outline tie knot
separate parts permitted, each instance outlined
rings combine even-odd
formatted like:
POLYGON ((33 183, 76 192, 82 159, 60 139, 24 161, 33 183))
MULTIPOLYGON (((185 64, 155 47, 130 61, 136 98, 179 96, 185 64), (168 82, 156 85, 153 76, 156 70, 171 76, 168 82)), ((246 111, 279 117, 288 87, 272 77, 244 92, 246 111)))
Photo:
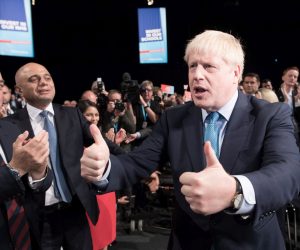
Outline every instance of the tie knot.
POLYGON ((40 113, 40 116, 44 118, 48 118, 48 111, 44 110, 40 113))
POLYGON ((206 122, 212 124, 210 123, 214 123, 217 122, 220 116, 221 115, 217 112, 212 112, 206 117, 205 121, 206 119, 206 122))

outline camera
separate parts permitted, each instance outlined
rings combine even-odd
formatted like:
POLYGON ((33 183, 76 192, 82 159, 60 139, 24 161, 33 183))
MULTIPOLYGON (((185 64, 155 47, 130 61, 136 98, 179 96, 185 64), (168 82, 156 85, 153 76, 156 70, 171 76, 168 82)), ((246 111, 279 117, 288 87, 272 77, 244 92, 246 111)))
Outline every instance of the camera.
POLYGON ((126 80, 128 81, 123 81, 121 84, 121 91, 123 98, 124 101, 127 101, 132 103, 133 104, 138 102, 139 101, 139 97, 140 93, 138 82, 135 80, 126 80))
POLYGON ((99 94, 103 92, 105 88, 104 87, 104 81, 103 83, 102 78, 97 78, 97 91, 99 94))
POLYGON ((118 99, 115 103, 115 110, 117 110, 121 112, 123 112, 125 110, 125 106, 123 102, 119 100, 118 99))
POLYGON ((108 99, 103 93, 104 89, 105 91, 105 86, 103 80, 102 82, 102 78, 98 77, 96 81, 97 85, 96 84, 97 90, 97 105, 100 113, 102 116, 107 107, 107 99, 108 99))

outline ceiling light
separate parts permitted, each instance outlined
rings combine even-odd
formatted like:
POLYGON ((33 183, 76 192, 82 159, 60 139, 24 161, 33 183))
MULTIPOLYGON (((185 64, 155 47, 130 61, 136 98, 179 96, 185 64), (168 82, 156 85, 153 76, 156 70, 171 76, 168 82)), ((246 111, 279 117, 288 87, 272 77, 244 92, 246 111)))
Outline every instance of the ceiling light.
POLYGON ((147 2, 149 6, 152 5, 153 5, 154 1, 155 0, 147 0, 147 2))

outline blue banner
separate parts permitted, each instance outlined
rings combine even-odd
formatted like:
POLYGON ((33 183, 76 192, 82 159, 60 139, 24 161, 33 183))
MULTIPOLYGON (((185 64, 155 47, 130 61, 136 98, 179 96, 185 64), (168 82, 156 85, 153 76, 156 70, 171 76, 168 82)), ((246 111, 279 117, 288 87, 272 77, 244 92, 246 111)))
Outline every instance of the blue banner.
POLYGON ((31 4, 30 0, 0 0, 0 55, 10 56, 29 57, 34 57, 33 44, 32 32, 31 9, 31 4))
POLYGON ((167 52, 167 39, 166 16, 166 8, 139 8, 138 13, 139 47, 140 63, 168 63, 167 52))

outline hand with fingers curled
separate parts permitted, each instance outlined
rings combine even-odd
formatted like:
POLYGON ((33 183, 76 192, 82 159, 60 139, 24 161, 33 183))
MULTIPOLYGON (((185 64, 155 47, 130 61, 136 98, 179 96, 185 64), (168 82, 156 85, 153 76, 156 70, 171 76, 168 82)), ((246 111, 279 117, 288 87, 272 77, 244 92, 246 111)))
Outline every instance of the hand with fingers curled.
POLYGON ((154 171, 150 176, 150 177, 146 183, 149 188, 151 192, 151 193, 155 193, 159 188, 160 183, 159 179, 159 175, 162 173, 158 171, 154 171))
POLYGON ((114 142, 115 140, 115 135, 116 137, 114 130, 114 128, 110 128, 105 134, 106 138, 111 141, 114 142))
POLYGON ((199 213, 205 215, 209 215, 217 213, 231 206, 232 200, 235 194, 236 186, 236 182, 233 176, 230 175, 226 172, 216 156, 214 151, 211 146, 210 142, 205 142, 204 147, 204 151, 206 159, 207 165, 205 169, 197 173, 191 172, 186 172, 181 175, 179 179, 182 185, 181 190, 182 194, 184 195, 186 200, 189 204, 191 209, 196 213, 199 213))
POLYGON ((95 182, 99 181, 102 177, 108 163, 110 153, 107 145, 101 134, 100 129, 94 124, 90 124, 90 130, 92 135, 94 139, 94 143, 90 146, 84 149, 83 157, 82 155, 81 160, 81 175, 86 181, 91 182, 95 182))
POLYGON ((32 138, 27 140, 29 133, 26 131, 18 136, 17 140, 13 144, 13 153, 12 158, 9 164, 13 168, 17 170, 21 176, 27 173, 29 173, 34 180, 43 178, 45 175, 48 161, 49 153, 49 147, 48 134, 46 131, 42 130, 39 134, 32 138))
POLYGON ((130 143, 138 138, 138 134, 136 133, 132 134, 127 134, 127 136, 125 140, 125 143, 128 143, 126 144, 130 143))
POLYGON ((119 145, 126 139, 126 131, 122 128, 116 133, 115 138, 115 143, 119 145))

